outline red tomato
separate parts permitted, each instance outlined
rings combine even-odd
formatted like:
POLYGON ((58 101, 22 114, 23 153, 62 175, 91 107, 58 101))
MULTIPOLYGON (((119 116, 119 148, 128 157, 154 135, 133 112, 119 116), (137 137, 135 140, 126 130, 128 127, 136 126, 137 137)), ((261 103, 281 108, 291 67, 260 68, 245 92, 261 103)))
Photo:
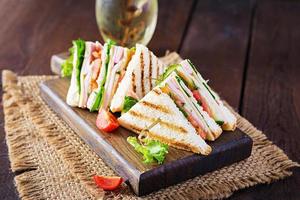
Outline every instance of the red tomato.
POLYGON ((212 116, 212 114, 208 106, 204 100, 201 101, 201 96, 199 92, 200 91, 194 90, 192 92, 195 99, 199 102, 201 102, 201 106, 202 106, 204 111, 205 111, 210 115, 208 116, 212 116))
POLYGON ((102 189, 110 191, 114 190, 119 187, 122 182, 123 182, 123 178, 121 177, 114 176, 110 177, 106 176, 99 176, 95 175, 93 178, 98 187, 102 188, 102 189))
POLYGON ((194 97, 197 101, 201 101, 201 97, 199 91, 197 90, 193 90, 192 92, 194 97))
POLYGON ((98 114, 96 122, 96 126, 101 130, 107 132, 111 132, 118 128, 119 126, 119 124, 116 118, 113 114, 108 111, 104 109, 100 109, 98 114))

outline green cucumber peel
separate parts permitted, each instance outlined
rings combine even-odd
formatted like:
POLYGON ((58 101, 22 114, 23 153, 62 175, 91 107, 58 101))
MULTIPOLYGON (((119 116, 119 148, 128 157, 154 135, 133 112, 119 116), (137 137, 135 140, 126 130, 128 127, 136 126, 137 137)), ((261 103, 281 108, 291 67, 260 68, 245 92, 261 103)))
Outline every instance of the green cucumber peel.
POLYGON ((105 54, 106 52, 105 68, 105 75, 103 79, 100 84, 100 89, 98 93, 97 94, 96 99, 93 104, 91 109, 90 110, 90 111, 94 111, 98 110, 102 103, 103 95, 105 91, 104 90, 104 85, 106 81, 107 77, 107 72, 110 59, 110 52, 111 46, 115 44, 115 42, 111 40, 107 40, 109 41, 105 44, 107 45, 105 54))
POLYGON ((182 66, 178 64, 174 64, 169 66, 168 66, 162 75, 159 76, 156 81, 156 85, 158 85, 162 82, 174 71, 179 67, 182 66))

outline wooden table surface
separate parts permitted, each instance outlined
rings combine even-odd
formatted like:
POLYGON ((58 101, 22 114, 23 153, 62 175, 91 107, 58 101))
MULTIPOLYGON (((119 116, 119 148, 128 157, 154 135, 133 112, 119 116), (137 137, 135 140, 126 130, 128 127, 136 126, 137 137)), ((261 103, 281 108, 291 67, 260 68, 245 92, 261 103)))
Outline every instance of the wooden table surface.
MULTIPOLYGON (((157 55, 163 55, 166 50, 177 51, 185 58, 190 58, 200 69, 203 76, 210 79, 210 85, 239 112, 261 130, 276 144, 286 152, 289 157, 295 161, 300 162, 300 85, 299 81, 300 73, 300 1, 290 0, 262 0, 258 1, 250 0, 184 0, 159 0, 159 12, 157 28, 149 46, 157 55)), ((10 69, 20 74, 51 74, 49 63, 51 55, 67 50, 72 39, 81 38, 89 40, 101 40, 96 23, 94 11, 94 1, 70 0, 53 0, 49 1, 33 0, 1 0, 0 5, 0 69, 10 69)), ((300 199, 300 170, 295 168, 293 176, 268 185, 259 185, 236 192, 230 199, 300 199)), ((19 199, 13 184, 14 175, 10 170, 5 139, 3 114, 1 105, 0 154, 0 199, 19 199)))

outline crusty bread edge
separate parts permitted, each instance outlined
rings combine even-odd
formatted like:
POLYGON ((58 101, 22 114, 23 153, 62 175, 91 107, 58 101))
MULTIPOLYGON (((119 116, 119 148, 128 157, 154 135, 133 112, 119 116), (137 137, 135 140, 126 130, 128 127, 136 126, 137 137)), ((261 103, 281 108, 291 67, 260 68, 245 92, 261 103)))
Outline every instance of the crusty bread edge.
POLYGON ((237 124, 235 123, 227 123, 222 125, 222 129, 226 131, 234 131, 236 128, 237 124))
MULTIPOLYGON (((211 153, 212 150, 210 146, 208 145, 207 144, 207 149, 203 150, 197 147, 193 146, 189 144, 185 144, 181 145, 175 143, 177 143, 176 141, 172 142, 172 140, 170 140, 164 137, 162 137, 157 134, 153 132, 149 131, 148 133, 149 137, 153 139, 158 140, 163 143, 167 144, 175 148, 187 151, 190 151, 197 154, 207 155, 211 153)), ((136 133, 136 134, 140 134, 141 130, 141 128, 135 128, 124 120, 121 119, 123 118, 119 118, 118 121, 123 127, 136 133)))

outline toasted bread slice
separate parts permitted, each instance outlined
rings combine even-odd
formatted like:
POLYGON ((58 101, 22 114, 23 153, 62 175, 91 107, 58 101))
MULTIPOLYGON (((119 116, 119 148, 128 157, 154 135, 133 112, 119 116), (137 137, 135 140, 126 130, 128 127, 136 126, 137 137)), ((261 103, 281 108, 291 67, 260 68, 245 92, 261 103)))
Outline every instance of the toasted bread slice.
POLYGON ((144 97, 151 89, 155 87, 155 81, 159 75, 163 73, 165 66, 148 48, 141 44, 137 44, 135 53, 129 63, 127 69, 123 78, 119 84, 115 94, 112 99, 110 109, 113 112, 121 112, 123 108, 124 104, 124 100, 126 96, 131 96, 138 100, 144 97))
MULTIPOLYGON (((198 104, 196 100, 193 96, 192 92, 188 88, 183 82, 184 81, 178 81, 179 85, 181 86, 184 91, 186 98, 187 98, 186 101, 189 101, 194 107, 194 109, 197 113, 198 111, 198 118, 202 119, 203 123, 204 121, 204 126, 208 129, 206 132, 206 139, 210 141, 214 141, 216 139, 221 135, 222 131, 221 127, 208 115, 208 113, 203 110, 203 107, 198 104)), ((175 77, 178 76, 177 74, 175 77)))
POLYGON ((118 120, 121 125, 128 129, 133 131, 138 134, 159 119, 161 121, 147 131, 147 135, 152 138, 160 141, 176 148, 194 152, 200 154, 207 155, 211 152, 211 148, 197 133, 195 129, 192 125, 178 108, 170 96, 162 92, 160 88, 156 87, 145 96, 141 101, 136 104, 127 112, 121 116, 118 120))
POLYGON ((180 63, 181 67, 177 69, 179 75, 186 80, 193 83, 189 86, 192 90, 191 85, 195 85, 193 90, 197 92, 200 99, 201 104, 206 108, 209 115, 217 122, 221 125, 223 130, 228 130, 232 131, 236 128, 237 120, 231 111, 225 106, 220 98, 217 93, 212 90, 207 83, 189 60, 185 60, 180 63))

